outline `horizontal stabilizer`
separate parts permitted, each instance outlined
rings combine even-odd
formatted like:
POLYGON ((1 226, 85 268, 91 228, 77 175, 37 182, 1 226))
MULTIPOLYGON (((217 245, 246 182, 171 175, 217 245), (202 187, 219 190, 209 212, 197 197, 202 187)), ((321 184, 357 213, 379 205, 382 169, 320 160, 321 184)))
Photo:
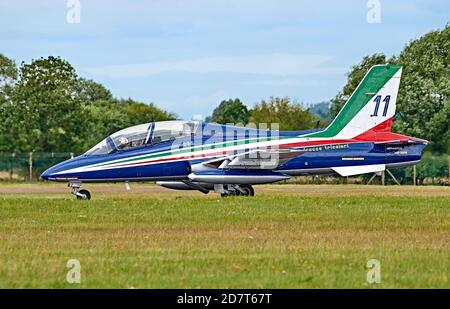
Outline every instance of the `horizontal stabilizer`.
POLYGON ((342 176, 349 176, 363 174, 368 173, 372 173, 384 171, 386 168, 385 164, 376 164, 372 165, 369 165, 351 166, 333 167, 332 169, 337 173, 342 176))

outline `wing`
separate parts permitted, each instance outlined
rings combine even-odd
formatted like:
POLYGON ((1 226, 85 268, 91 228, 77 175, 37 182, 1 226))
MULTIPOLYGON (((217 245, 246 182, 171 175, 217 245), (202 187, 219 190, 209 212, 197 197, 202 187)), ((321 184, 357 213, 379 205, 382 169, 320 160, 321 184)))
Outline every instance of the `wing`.
POLYGON ((292 159, 303 153, 303 151, 279 148, 276 149, 272 148, 260 148, 241 153, 231 155, 210 160, 202 163, 204 166, 225 169, 223 168, 231 169, 274 169, 292 159))

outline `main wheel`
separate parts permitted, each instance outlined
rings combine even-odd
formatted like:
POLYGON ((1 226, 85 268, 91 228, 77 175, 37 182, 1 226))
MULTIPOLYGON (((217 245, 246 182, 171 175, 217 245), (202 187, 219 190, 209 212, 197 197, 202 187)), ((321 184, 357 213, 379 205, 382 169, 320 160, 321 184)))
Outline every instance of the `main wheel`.
POLYGON ((77 199, 85 200, 89 200, 91 199, 91 195, 89 191, 84 189, 81 190, 77 192, 84 196, 81 196, 77 195, 77 199))
POLYGON ((247 184, 242 184, 244 185, 240 185, 240 187, 243 192, 241 192, 241 195, 246 196, 254 196, 254 190, 252 186, 247 184))

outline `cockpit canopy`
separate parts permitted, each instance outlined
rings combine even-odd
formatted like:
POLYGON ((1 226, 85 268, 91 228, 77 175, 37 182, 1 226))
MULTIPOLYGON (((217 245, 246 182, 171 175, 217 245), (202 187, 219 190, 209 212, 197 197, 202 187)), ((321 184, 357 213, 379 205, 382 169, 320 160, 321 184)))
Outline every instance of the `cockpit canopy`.
POLYGON ((194 134, 198 128, 199 122, 195 121, 187 121, 178 120, 174 121, 167 121, 147 123, 130 127, 119 131, 106 138, 86 152, 85 155, 93 155, 108 154, 114 151, 120 150, 124 150, 165 141, 172 140, 194 134))

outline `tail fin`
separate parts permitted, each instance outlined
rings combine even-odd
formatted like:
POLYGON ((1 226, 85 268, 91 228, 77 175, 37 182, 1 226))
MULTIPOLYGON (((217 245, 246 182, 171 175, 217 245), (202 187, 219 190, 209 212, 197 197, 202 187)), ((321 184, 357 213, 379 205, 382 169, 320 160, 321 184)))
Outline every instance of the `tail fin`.
POLYGON ((388 65, 376 65, 370 68, 363 79, 347 101, 339 113, 330 125, 322 131, 307 135, 309 137, 314 137, 353 138, 369 130, 376 131, 390 131, 392 126, 392 120, 395 113, 397 96, 399 87, 402 69, 401 66, 386 64, 388 65))

